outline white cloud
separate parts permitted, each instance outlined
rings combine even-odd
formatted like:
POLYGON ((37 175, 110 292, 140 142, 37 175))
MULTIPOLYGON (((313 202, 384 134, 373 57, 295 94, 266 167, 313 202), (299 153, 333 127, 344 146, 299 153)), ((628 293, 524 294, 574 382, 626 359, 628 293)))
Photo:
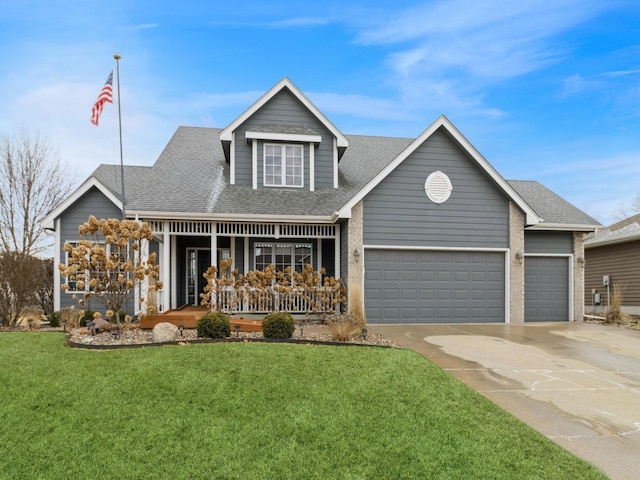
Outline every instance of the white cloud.
POLYGON ((466 108, 472 105, 484 110, 479 92, 490 85, 543 68, 563 58, 568 52, 568 46, 554 41, 559 34, 596 15, 607 7, 600 1, 558 0, 553 2, 497 0, 486 0, 482 2, 469 2, 462 0, 430 2, 385 18, 374 19, 359 31, 358 41, 366 45, 386 45, 398 49, 387 58, 397 84, 410 105, 416 101, 441 103, 466 108))

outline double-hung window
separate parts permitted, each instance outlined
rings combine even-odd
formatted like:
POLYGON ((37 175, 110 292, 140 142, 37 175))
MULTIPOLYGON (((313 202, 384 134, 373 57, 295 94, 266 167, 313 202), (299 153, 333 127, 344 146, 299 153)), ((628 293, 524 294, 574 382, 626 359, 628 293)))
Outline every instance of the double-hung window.
POLYGON ((264 144, 264 186, 303 187, 303 149, 302 145, 272 144, 264 144))

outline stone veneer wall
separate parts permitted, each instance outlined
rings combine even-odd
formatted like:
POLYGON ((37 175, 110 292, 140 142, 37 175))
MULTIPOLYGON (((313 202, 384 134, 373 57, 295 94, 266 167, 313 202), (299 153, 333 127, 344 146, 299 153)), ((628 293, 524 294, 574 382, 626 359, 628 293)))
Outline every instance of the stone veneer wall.
POLYGON ((583 321, 584 317, 584 289, 585 273, 584 269, 585 265, 584 261, 585 257, 584 246, 584 232, 574 232, 573 237, 573 316, 573 321, 583 321))
MULTIPOLYGON (((348 245, 346 246, 348 254, 348 269, 347 290, 358 284, 364 293, 364 282, 363 269, 365 253, 362 248, 363 242, 363 201, 361 201, 353 207, 351 213, 351 217, 348 222, 348 245), (359 256, 357 259, 353 253, 358 250, 359 256)), ((349 310, 351 308, 351 295, 348 299, 349 310)), ((359 296, 364 300, 364 295, 359 296)))
POLYGON ((510 323, 524 323, 524 305, 525 301, 524 282, 524 258, 521 263, 516 257, 516 253, 524 254, 524 229, 525 219, 524 214, 514 203, 510 202, 509 207, 509 241, 510 255, 509 259, 510 263, 509 294, 509 305, 510 323))

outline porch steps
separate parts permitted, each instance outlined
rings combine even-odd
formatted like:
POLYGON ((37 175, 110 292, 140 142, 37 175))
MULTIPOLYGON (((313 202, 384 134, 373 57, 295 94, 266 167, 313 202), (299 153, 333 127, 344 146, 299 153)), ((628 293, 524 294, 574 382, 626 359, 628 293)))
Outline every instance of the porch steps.
MULTIPOLYGON (((165 312, 161 314, 147 315, 140 320, 140 328, 147 329, 152 329, 156 324, 164 322, 171 323, 177 326, 181 324, 188 329, 196 328, 197 320, 207 313, 208 309, 200 307, 193 307, 187 306, 165 312)), ((261 320, 255 320, 231 317, 230 320, 232 334, 235 330, 235 325, 240 325, 239 331, 244 332, 260 332, 262 329, 261 320)))

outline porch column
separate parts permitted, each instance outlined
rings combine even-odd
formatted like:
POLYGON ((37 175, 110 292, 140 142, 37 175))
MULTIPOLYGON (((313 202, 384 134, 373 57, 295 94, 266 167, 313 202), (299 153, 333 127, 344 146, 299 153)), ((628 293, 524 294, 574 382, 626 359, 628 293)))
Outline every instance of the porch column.
POLYGON ((216 267, 217 268, 219 267, 217 263, 217 223, 214 222, 212 225, 211 246, 211 265, 216 267))
POLYGON ((162 263, 163 268, 162 277, 163 281, 162 310, 165 311, 169 309, 171 296, 170 295, 175 286, 171 284, 171 246, 170 241, 171 239, 169 231, 169 221, 163 221, 163 240, 162 263))

